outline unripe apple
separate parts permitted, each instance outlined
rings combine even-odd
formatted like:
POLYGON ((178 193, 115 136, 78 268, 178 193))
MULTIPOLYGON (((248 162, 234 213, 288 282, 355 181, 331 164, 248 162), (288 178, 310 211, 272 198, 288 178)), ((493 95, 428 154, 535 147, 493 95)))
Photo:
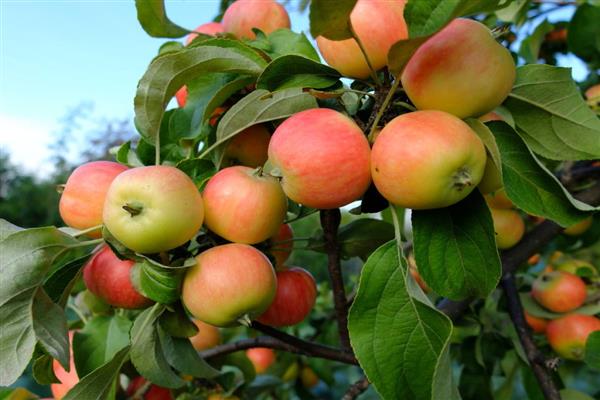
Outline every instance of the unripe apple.
POLYGON ((217 327, 203 322, 199 320, 193 320, 193 323, 198 327, 199 331, 197 334, 189 338, 193 346, 196 351, 200 351, 208 349, 216 346, 221 343, 221 335, 220 331, 217 327))
POLYGON ((277 289, 275 298, 269 307, 257 320, 262 323, 277 327, 291 326, 302 322, 310 313, 316 301, 317 291, 316 283, 312 275, 304 269, 298 267, 294 267, 286 270, 277 271, 277 289))
POLYGON ((475 117, 485 114, 500 105, 510 92, 516 76, 515 64, 509 51, 496 41, 488 28, 479 22, 469 19, 456 19, 424 43, 409 60, 401 76, 403 86, 412 102, 420 109, 429 109, 446 111, 460 118, 475 117))
POLYGON ((490 209, 493 221, 497 247, 500 249, 507 249, 512 247, 520 241, 524 234, 525 230, 525 224, 519 213, 513 210, 505 209, 490 209))
MULTIPOLYGON (((408 30, 403 16, 405 0, 390 1, 386 0, 358 0, 350 15, 350 20, 353 29, 361 42, 374 70, 378 70, 387 65, 387 56, 392 45, 398 41, 408 38, 408 30)), ((367 78, 370 74, 370 70, 363 54, 357 42, 354 38, 338 41, 332 40, 320 36, 315 39, 325 61, 343 75, 358 78, 367 78)))
POLYGON ((185 41, 185 45, 189 45, 198 35, 198 33, 203 34, 211 36, 216 36, 216 35, 224 32, 224 28, 222 24, 218 22, 211 22, 202 24, 193 31, 197 33, 191 33, 187 35, 185 41))
POLYGON ((208 396, 207 400, 240 400, 240 398, 236 396, 233 395, 229 396, 224 396, 223 394, 219 393, 213 393, 208 396))
POLYGON ((456 203, 464 198, 475 188, 482 178, 486 161, 486 152, 482 142, 466 123, 448 113, 437 111, 418 111, 401 115, 395 118, 386 125, 377 138, 372 148, 371 169, 374 183, 380 193, 390 202, 401 207, 416 209, 428 209, 445 207, 456 203))
POLYGON ((270 246, 269 252, 275 259, 275 268, 280 269, 284 268, 284 265, 291 253, 293 248, 293 230, 289 224, 282 224, 278 232, 269 240, 270 246))
POLYGON ((292 362, 287 368, 281 376, 281 378, 284 382, 288 382, 295 381, 298 377, 300 371, 298 362, 292 362))
POLYGON ((567 312, 579 308, 586 301, 586 286, 583 280, 579 277, 571 273, 560 271, 555 271, 544 273, 535 280, 532 286, 531 295, 539 304, 551 311, 556 312, 567 312))
POLYGON ((589 217, 583 220, 564 229, 563 233, 570 236, 578 236, 586 232, 591 226, 593 222, 593 217, 589 217))
MULTIPOLYGON (((488 157, 486 163, 483 177, 478 186, 481 193, 484 194, 492 193, 501 189, 503 185, 501 173, 491 157, 488 157)), ((478 118, 481 122, 494 121, 503 121, 504 119, 500 115, 493 111, 491 111, 478 118)))
POLYGON ((323 209, 338 208, 359 198, 367 189, 371 180, 369 168, 370 150, 369 143, 361 130, 351 119, 340 113, 330 109, 321 108, 302 111, 285 120, 276 130, 269 145, 269 162, 282 176, 283 189, 289 198, 308 207, 323 209))
MULTIPOLYGON (((66 183, 59 202, 59 210, 61 217, 66 224, 73 228, 83 230, 102 224, 102 215, 107 192, 112 182, 119 174, 128 169, 128 167, 114 162, 104 161, 96 161, 81 165, 73 171, 66 183)), ((94 237, 101 237, 101 231, 99 228, 97 231, 91 232, 87 235, 94 237)))
POLYGON ((497 209, 510 209, 514 207, 514 205, 511 200, 507 196, 504 188, 501 189, 489 194, 487 194, 484 196, 487 203, 490 208, 497 209))
POLYGON ((228 142, 225 148, 222 166, 241 165, 254 168, 259 167, 264 165, 268 158, 268 147, 271 136, 269 132, 263 124, 258 124, 249 127, 236 135, 228 142))
POLYGON ((225 32, 231 33, 241 39, 254 39, 256 36, 251 28, 257 28, 267 34, 279 29, 291 27, 289 16, 284 7, 273 0, 237 0, 227 8, 223 16, 222 22, 225 32))
POLYGON ((572 274, 577 275, 578 270, 583 270, 586 272, 586 276, 594 276, 598 275, 598 272, 594 266, 590 263, 584 260, 572 259, 573 260, 568 260, 561 263, 556 266, 556 270, 566 272, 568 272, 572 274))
POLYGON ((277 281, 275 273, 271 264, 265 255, 253 247, 243 244, 233 243, 214 247, 199 254, 196 258, 197 263, 187 271, 183 281, 182 296, 183 303, 190 313, 197 319, 218 327, 234 326, 240 319, 251 319, 263 313, 269 306, 275 297, 277 286, 277 281))
POLYGON ((577 314, 570 314, 551 321, 548 325, 546 332, 547 337, 550 345, 557 354, 564 358, 574 360, 583 360, 585 353, 585 347, 588 336, 593 332, 600 331, 600 319, 592 316, 577 314))
MULTIPOLYGON (((166 388, 152 384, 142 393, 140 393, 142 397, 135 397, 135 399, 152 400, 174 400, 170 390, 166 388)), ((147 381, 143 377, 139 376, 132 379, 132 380, 127 388, 126 393, 129 398, 137 394, 140 389, 145 385, 147 381)))
POLYGON ((246 355, 250 360, 254 366, 255 370, 257 374, 262 374, 274 363, 276 358, 275 353, 272 349, 268 348, 252 348, 247 350, 246 351, 246 355))
POLYGON ((546 330, 548 324, 548 320, 546 319, 534 316, 524 311, 525 320, 534 333, 544 333, 546 330))
POLYGON ((300 378, 302 383, 305 388, 310 389, 314 387, 318 384, 320 379, 319 378, 314 371, 310 367, 306 366, 304 366, 301 371, 301 373, 300 378))
POLYGON ((266 240, 277 233, 287 213, 287 199, 277 179, 266 175, 261 175, 261 171, 242 166, 227 167, 220 171, 209 180, 203 192, 205 215, 205 226, 220 236, 232 242, 252 244, 266 240))
POLYGON ((196 234, 202 225, 204 212, 202 198, 194 182, 184 173, 175 167, 161 165, 135 168, 124 172, 115 179, 108 190, 104 207, 103 220, 106 227, 115 238, 129 249, 141 253, 156 253, 169 250, 184 244, 196 234))
POLYGON ((115 307, 127 309, 135 309, 144 308, 152 304, 151 300, 141 295, 133 286, 130 273, 135 263, 130 260, 122 260, 117 257, 109 247, 105 245, 101 250, 94 254, 85 266, 83 270, 83 279, 88 290, 105 302, 115 307))
POLYGON ((61 400, 79 381, 79 378, 76 369, 74 360, 73 349, 72 347, 74 331, 69 331, 68 336, 69 336, 70 352, 70 367, 68 372, 62 367, 58 361, 54 359, 52 363, 53 370, 56 377, 62 383, 54 383, 50 386, 53 397, 57 400, 61 400))

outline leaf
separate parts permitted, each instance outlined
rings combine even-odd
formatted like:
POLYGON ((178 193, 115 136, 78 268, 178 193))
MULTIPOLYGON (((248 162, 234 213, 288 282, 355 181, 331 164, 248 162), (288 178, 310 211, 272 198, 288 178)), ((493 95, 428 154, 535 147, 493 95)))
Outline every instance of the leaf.
POLYGON ((136 153, 131 147, 131 141, 127 141, 117 148, 115 156, 117 162, 131 167, 138 167, 144 165, 140 160, 136 153))
POLYGON ((502 172, 506 193, 516 206, 528 213, 550 219, 565 227, 572 225, 589 216, 589 212, 597 209, 573 198, 553 174, 549 172, 543 164, 534 156, 520 137, 510 126, 503 122, 493 121, 487 124, 494 135, 502 157, 502 172))
POLYGON ((553 30, 554 26, 546 20, 544 20, 538 25, 532 34, 528 36, 522 41, 519 49, 518 54, 525 59, 525 62, 529 64, 537 62, 539 58, 539 54, 541 46, 545 39, 546 34, 553 30))
POLYGON ((101 366, 108 362, 122 349, 129 345, 129 334, 132 324, 127 318, 117 315, 111 316, 97 316, 86 323, 83 329, 75 332, 73 342, 74 359, 78 376, 86 376, 101 366))
POLYGON ((144 296, 162 304, 169 304, 174 302, 180 298, 180 288, 183 277, 183 271, 171 268, 161 268, 144 260, 135 264, 132 273, 132 279, 136 287, 144 296))
POLYGON ((389 71, 396 77, 400 76, 404 68, 412 56, 422 44, 426 42, 432 35, 425 36, 401 40, 392 45, 387 56, 389 71))
POLYGON ((68 393, 62 400, 105 400, 113 388, 115 381, 118 377, 121 368, 123 364, 127 359, 129 355, 130 348, 129 346, 122 349, 108 362, 80 380, 68 393))
POLYGON ((172 337, 167 334, 160 328, 158 328, 160 342, 167 360, 172 367, 183 373, 194 377, 211 379, 219 375, 219 371, 210 366, 206 361, 200 357, 193 347, 189 339, 183 338, 172 337))
POLYGON ((0 218, 0 242, 13 233, 23 230, 23 228, 17 226, 11 223, 4 219, 0 218))
POLYGON ((511 93, 505 101, 504 106, 509 109, 513 116, 518 132, 532 150, 544 157, 555 160, 577 160, 594 159, 600 157, 600 121, 592 110, 588 107, 571 77, 570 69, 545 65, 531 64, 517 68, 517 77, 511 93))
POLYGON ((490 158, 497 169, 502 176, 502 165, 500 153, 494 136, 488 127, 482 122, 477 119, 470 118, 465 121, 476 134, 477 134, 484 144, 486 149, 487 157, 490 158))
POLYGON ((279 89, 296 88, 312 88, 321 89, 329 87, 335 84, 340 79, 340 74, 334 69, 325 65, 302 56, 296 55, 286 55, 273 60, 265 69, 259 77, 256 86, 259 89, 264 89, 274 91, 279 89))
POLYGON ((585 356, 584 360, 587 365, 595 369, 600 370, 600 331, 595 331, 590 334, 587 339, 586 343, 585 356))
POLYGON ((135 2, 137 13, 137 17, 140 24, 146 33, 153 37, 166 38, 178 38, 186 35, 189 31, 171 22, 167 16, 164 5, 164 0, 136 0, 135 2))
POLYGON ((42 385, 49 385, 53 383, 60 383, 60 380, 55 376, 53 368, 53 358, 48 354, 43 354, 36 358, 35 359, 32 365, 32 374, 36 382, 42 385))
POLYGON ((350 15, 357 1, 358 0, 338 0, 334 2, 329 0, 312 0, 310 4, 310 10, 309 14, 311 35, 315 38, 321 36, 333 40, 340 40, 347 39, 352 37, 352 33, 350 25, 350 15))
POLYGON ((172 371, 168 363, 159 339, 157 328, 157 321, 164 310, 164 306, 157 304, 151 308, 145 310, 135 319, 131 332, 131 361, 139 373, 147 379, 160 386, 171 388, 178 388, 184 385, 185 381, 172 371))
POLYGON ((383 399, 448 399, 456 397, 447 386, 453 381, 449 366, 448 349, 452 326, 448 318, 431 306, 415 299, 409 295, 407 287, 407 267, 394 240, 374 252, 364 265, 361 275, 357 294, 349 313, 349 328, 351 343, 360 364, 369 380, 383 399))
POLYGON ((204 111, 202 115, 202 121, 204 122, 210 119, 214 114, 215 110, 234 94, 245 87, 251 84, 255 81, 254 77, 240 76, 228 82, 221 86, 218 90, 214 92, 204 108, 204 111))
POLYGON ((196 158, 192 159, 185 159, 176 165, 177 168, 181 170, 192 179, 198 188, 203 188, 204 185, 217 171, 212 161, 203 159, 196 158))
POLYGON ((563 400, 595 400, 590 396, 585 393, 573 389, 567 388, 565 389, 560 390, 560 398, 563 400))
POLYGON ((46 352, 60 363, 67 370, 70 364, 70 350, 68 337, 67 320, 63 309, 53 302, 42 288, 38 288, 34 296, 31 312, 32 313, 33 329, 36 337, 46 352))
POLYGON ((485 201, 479 191, 475 190, 459 203, 446 208, 427 210, 414 210, 412 214, 413 234, 415 257, 419 272, 425 281, 436 293, 454 300, 458 300, 470 297, 486 297, 497 287, 501 274, 501 265, 495 241, 493 222, 485 201))
POLYGON ((589 4, 581 4, 576 11, 569 23, 567 30, 568 31, 567 42, 569 50, 584 60, 589 62, 596 61, 600 61, 600 27, 598 23, 600 19, 600 3, 596 6, 589 4))
POLYGON ((168 307, 174 311, 169 310, 165 310, 159 318, 159 323, 162 330, 170 336, 186 338, 196 335, 199 331, 198 328, 189 318, 180 302, 168 307))
POLYGON ((139 83, 134 101, 135 111, 135 124, 141 135, 153 145, 159 132, 161 122, 165 107, 179 88, 199 75, 213 72, 230 73, 236 73, 253 76, 259 76, 266 64, 265 60, 251 48, 238 41, 223 39, 213 39, 202 42, 201 46, 187 47, 178 52, 171 52, 158 56, 153 60, 139 83))
POLYGON ((44 284, 44 289, 52 301, 64 308, 65 306, 72 288, 78 278, 83 265, 87 262, 92 253, 88 253, 69 262, 54 271, 46 280, 44 284))
POLYGON ((271 48, 265 51, 274 59, 279 57, 293 54, 305 57, 317 62, 320 62, 320 57, 315 49, 304 33, 297 33, 287 29, 279 29, 266 36, 271 48))

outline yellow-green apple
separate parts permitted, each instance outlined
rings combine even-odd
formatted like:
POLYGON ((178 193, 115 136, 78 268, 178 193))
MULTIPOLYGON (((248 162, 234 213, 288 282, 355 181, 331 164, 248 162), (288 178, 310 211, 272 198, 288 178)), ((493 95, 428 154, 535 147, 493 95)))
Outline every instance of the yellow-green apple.
POLYGON ((590 263, 586 261, 576 259, 573 259, 562 262, 556 266, 556 270, 561 271, 568 272, 573 274, 578 275, 578 271, 584 272, 586 276, 593 276, 598 275, 597 269, 590 263))
POLYGON ((454 204, 466 197, 479 183, 483 175, 486 159, 486 151, 482 142, 466 123, 450 114, 440 111, 416 111, 396 117, 385 126, 374 143, 371 156, 371 171, 374 183, 380 193, 390 202, 401 207, 416 209, 428 209, 445 207, 454 204))
POLYGON ((284 268, 284 265, 291 253, 293 248, 293 230, 289 224, 282 224, 279 230, 269 241, 270 246, 268 251, 275 258, 275 268, 280 269, 284 268))
POLYGON ((170 390, 166 388, 158 386, 154 384, 150 384, 141 394, 137 392, 147 385, 146 381, 143 377, 139 376, 132 379, 126 391, 126 395, 130 398, 146 400, 172 400, 173 396, 170 390), (134 395, 138 395, 141 397, 134 397, 134 395))
MULTIPOLYGON (((104 161, 96 161, 81 165, 73 171, 66 183, 59 202, 59 212, 64 222, 70 227, 82 230, 90 228, 102 224, 102 215, 107 191, 114 179, 121 173, 128 169, 128 167, 114 162, 104 161)), ((101 231, 99 228, 97 231, 91 232, 87 235, 94 237, 101 237, 101 231)))
POLYGON ((546 333, 549 344, 557 354, 564 358, 574 360, 584 360, 586 343, 589 335, 593 332, 600 331, 600 319, 593 316, 578 314, 570 314, 551 321, 547 327, 546 333))
POLYGON ((188 45, 199 35, 197 33, 212 36, 216 36, 216 35, 224 32, 224 28, 222 24, 218 22, 210 22, 202 24, 196 28, 193 32, 186 36, 185 44, 188 45))
MULTIPOLYGON (((374 70, 378 70, 387 65, 387 55, 392 45, 398 41, 408 38, 408 32, 403 13, 406 0, 391 1, 387 0, 358 0, 355 5, 350 15, 350 20, 353 29, 360 41, 374 70)), ((352 38, 338 41, 319 36, 315 39, 325 61, 343 75, 356 78, 367 78, 370 74, 370 69, 356 40, 352 38)))
POLYGON ((92 257, 87 263, 83 269, 83 277, 85 284, 89 291, 106 303, 115 307, 129 309, 136 309, 145 308, 153 302, 139 293, 132 284, 131 275, 131 271, 134 265, 134 261, 128 260, 122 260, 117 257, 109 247, 105 245, 96 253, 92 257))
POLYGON ((257 374, 262 374, 274 363, 276 358, 275 353, 272 349, 268 348, 252 348, 247 350, 246 351, 246 355, 250 360, 254 366, 255 370, 257 374))
POLYGON ((518 212, 508 209, 490 209, 493 221, 497 247, 500 249, 507 249, 512 247, 520 241, 524 234, 525 230, 525 224, 518 212))
POLYGON ((54 383, 50 386, 52 394, 56 400, 60 400, 79 382, 79 378, 75 366, 73 351, 72 347, 74 331, 69 331, 70 355, 70 365, 68 373, 57 360, 53 360, 52 366, 55 376, 62 383, 54 383))
POLYGON ((509 50, 500 45, 486 26, 473 19, 456 19, 424 43, 409 60, 401 76, 402 83, 410 100, 420 109, 430 109, 446 111, 460 118, 480 116, 492 110, 502 103, 512 88, 516 74, 515 65, 509 50))
POLYGON ((197 334, 189 338, 193 346, 196 351, 200 351, 208 349, 216 346, 221 343, 221 334, 219 328, 201 321, 199 320, 193 320, 193 323, 197 326, 199 330, 197 334))
POLYGON ((532 330, 533 332, 538 333, 544 333, 546 330, 548 324, 548 320, 543 318, 537 317, 530 314, 526 311, 524 311, 524 314, 526 322, 532 330))
POLYGON ((564 229, 563 233, 570 236, 578 236, 586 232, 591 226, 593 222, 593 217, 589 217, 583 220, 564 229))
POLYGON ((287 199, 277 179, 271 176, 263 175, 260 170, 242 166, 227 167, 220 171, 209 180, 203 192, 205 216, 205 226, 220 236, 232 242, 252 244, 266 240, 276 234, 284 220, 287 210, 287 199))
POLYGON ((269 307, 257 320, 262 323, 273 326, 280 327, 295 325, 303 321, 311 311, 316 301, 317 291, 316 283, 312 275, 304 269, 297 267, 293 267, 288 269, 277 271, 277 289, 275 298, 269 307))
POLYGON ((182 292, 182 302, 194 318, 218 327, 234 326, 237 322, 254 318, 263 313, 269 306, 275 297, 277 286, 277 279, 271 263, 263 253, 251 246, 243 244, 233 243, 214 247, 199 254, 196 258, 196 265, 191 267, 187 272, 184 278, 182 292))
POLYGON ((222 23, 225 31, 232 34, 241 39, 255 39, 255 34, 251 28, 257 28, 266 34, 282 28, 290 28, 290 21, 289 16, 284 7, 273 0, 237 0, 227 8, 223 16, 222 23))
POLYGON ((587 295, 585 282, 579 277, 568 272, 560 271, 553 271, 541 274, 533 283, 531 293, 532 297, 541 305, 547 309, 554 312, 568 312, 578 308, 584 304, 587 295))
POLYGON ((310 389, 316 386, 319 382, 319 378, 313 370, 313 369, 307 366, 304 366, 301 371, 300 378, 302 383, 305 388, 310 389))
POLYGON ((511 200, 507 196, 504 188, 496 191, 492 193, 487 194, 484 196, 487 203, 490 208, 499 209, 510 209, 514 207, 514 205, 511 200))
POLYGON ((281 378, 284 382, 288 382, 295 381, 298 377, 300 371, 298 362, 292 362, 288 367, 281 376, 281 378))
POLYGON ((263 124, 258 124, 249 127, 236 135, 228 142, 224 151, 223 162, 222 166, 241 165, 255 168, 264 165, 268 158, 268 147, 271 136, 269 132, 263 124))
POLYGON ((290 199, 309 207, 324 209, 337 208, 352 202, 364 194, 371 181, 369 168, 370 150, 369 143, 360 128, 348 117, 332 109, 318 108, 300 112, 285 120, 276 130, 271 139, 268 150, 269 162, 282 177, 283 190, 290 199))
POLYGON ((161 165, 134 168, 124 172, 115 179, 109 188, 104 206, 103 221, 106 227, 116 239, 128 248, 139 253, 156 253, 169 250, 184 244, 196 234, 202 225, 204 215, 202 198, 194 182, 184 173, 175 167, 161 165))

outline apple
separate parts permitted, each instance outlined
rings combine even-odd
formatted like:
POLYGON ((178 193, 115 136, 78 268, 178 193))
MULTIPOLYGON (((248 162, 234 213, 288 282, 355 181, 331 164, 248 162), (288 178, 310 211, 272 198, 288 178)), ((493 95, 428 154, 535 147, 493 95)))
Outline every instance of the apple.
POLYGON ((240 398, 236 396, 233 395, 229 396, 224 396, 223 394, 219 393, 213 393, 208 396, 207 400, 240 400, 240 398))
MULTIPOLYGON (((112 182, 119 174, 128 169, 128 167, 114 162, 104 161, 96 161, 81 165, 72 172, 65 185, 59 201, 59 211, 62 219, 70 227, 81 230, 87 229, 102 224, 102 214, 107 191, 112 182)), ((101 229, 87 234, 92 237, 101 237, 101 229)))
POLYGON ((106 303, 115 307, 127 309, 137 309, 144 308, 152 304, 151 300, 145 297, 138 292, 133 285, 130 274, 135 262, 130 260, 122 260, 117 257, 109 247, 105 245, 96 253, 92 257, 87 263, 83 269, 83 277, 85 284, 89 291, 106 303))
POLYGON ((304 366, 301 371, 300 378, 302 383, 305 388, 310 389, 318 385, 320 379, 319 378, 313 370, 313 369, 307 366, 304 366))
POLYGON ((453 21, 419 47, 407 64, 401 76, 403 87, 411 101, 420 109, 429 109, 445 111, 461 118, 480 116, 492 110, 501 104, 510 92, 516 76, 515 64, 509 50, 500 45, 486 26, 474 20, 460 18, 453 21))
POLYGON ((585 353, 585 347, 588 336, 593 332, 600 331, 600 319, 592 316, 577 314, 570 314, 551 321, 547 327, 546 334, 550 345, 557 354, 564 358, 574 360, 583 360, 585 353))
POLYGON ((126 391, 126 395, 130 398, 140 399, 147 400, 173 400, 173 397, 169 389, 152 384, 149 385, 146 390, 138 394, 142 396, 140 397, 132 397, 138 393, 138 390, 142 389, 147 382, 145 378, 139 376, 132 379, 126 391))
POLYGON ((56 378, 62 383, 54 383, 50 385, 50 388, 53 396, 56 400, 60 400, 79 382, 79 378, 76 369, 74 360, 73 349, 72 347, 74 331, 69 331, 68 336, 69 336, 70 352, 70 362, 69 373, 64 369, 57 360, 53 359, 52 366, 56 378))
POLYGON ((203 322, 199 320, 193 320, 193 323, 198 327, 199 331, 197 334, 189 338, 193 346, 196 351, 200 351, 208 349, 216 346, 221 343, 221 335, 220 331, 217 327, 203 322))
POLYGON ((524 314, 526 322, 532 330, 533 332, 538 333, 544 333, 546 330, 548 324, 548 320, 546 319, 534 316, 524 311, 524 314))
POLYGON ((583 220, 564 229, 563 233, 570 236, 578 236, 586 232, 591 226, 593 222, 593 217, 589 217, 583 220))
POLYGON ((490 209, 493 221, 497 247, 500 249, 507 249, 512 247, 520 241, 524 234, 525 230, 525 224, 519 213, 513 210, 505 209, 494 209, 490 209))
POLYGON ((592 106, 596 105, 597 106, 599 105, 600 101, 600 84, 596 84, 588 88, 585 92, 585 96, 588 101, 588 103, 592 106))
POLYGON ((556 266, 556 270, 561 271, 568 272, 578 276, 577 272, 580 270, 585 273, 586 276, 594 276, 598 275, 598 272, 594 266, 590 263, 584 260, 572 259, 573 260, 568 260, 561 263, 556 266))
POLYGON ((262 323, 273 326, 278 327, 290 326, 295 325, 303 321, 311 311, 316 301, 317 291, 316 283, 312 275, 304 269, 298 267, 294 267, 286 270, 277 271, 277 289, 275 298, 269 307, 257 320, 262 323))
POLYGON ((268 240, 270 245, 268 252, 275 258, 275 268, 280 269, 284 268, 284 264, 288 259, 293 249, 293 230, 289 224, 282 224, 278 232, 268 240))
POLYGON ((211 22, 202 24, 196 28, 193 32, 186 36, 185 43, 186 46, 190 44, 198 35, 198 33, 211 36, 216 36, 216 35, 224 32, 224 28, 222 23, 217 22, 211 22))
POLYGON ((276 178, 262 174, 261 170, 242 166, 227 167, 220 171, 209 180, 203 192, 205 216, 204 222, 206 227, 220 236, 232 242, 251 244, 262 242, 276 234, 284 220, 287 212, 287 200, 281 186, 276 178))
POLYGON ((256 36, 251 28, 256 28, 267 34, 279 29, 285 28, 289 29, 291 25, 289 16, 284 7, 273 0, 237 0, 228 7, 223 16, 222 22, 225 32, 230 33, 241 39, 254 39, 256 36))
MULTIPOLYGON (((387 65, 387 56, 392 45, 398 41, 408 38, 408 31, 403 14, 406 1, 402 0, 393 1, 385 0, 358 0, 350 15, 350 21, 354 30, 362 45, 374 70, 378 70, 387 65)), ((319 35, 316 40, 319 49, 326 62, 345 76, 364 79, 370 76, 370 69, 358 44, 354 38, 342 40, 331 40, 319 35)))
POLYGON ((232 243, 214 247, 199 254, 196 258, 197 264, 189 268, 183 280, 182 295, 182 301, 189 312, 197 319, 209 324, 219 327, 233 326, 241 320, 248 320, 262 314, 269 306, 275 297, 277 286, 277 279, 272 266, 268 259, 263 253, 251 246, 243 244, 232 243))
POLYGON ((445 207, 457 203, 468 195, 479 183, 483 175, 486 161, 486 151, 482 142, 466 123, 450 114, 440 111, 417 111, 398 116, 387 124, 376 139, 372 149, 371 166, 373 181, 379 192, 389 201, 398 206, 415 209, 429 209, 445 207))
POLYGON ((490 208, 499 209, 510 209, 514 207, 514 205, 511 200, 507 196, 504 188, 497 190, 492 193, 486 194, 484 197, 487 203, 490 208))
POLYGON ((268 158, 268 147, 271 136, 269 132, 263 124, 257 124, 247 128, 230 139, 225 147, 222 165, 226 166, 237 165, 241 165, 254 168, 259 167, 264 165, 268 158))
POLYGON ((328 209, 341 207, 361 197, 367 189, 371 180, 369 169, 370 149, 369 144, 362 130, 347 116, 331 109, 320 108, 306 110, 295 114, 286 120, 275 130, 269 145, 269 164, 274 168, 272 172, 282 176, 281 182, 284 191, 289 198, 308 207, 328 209))
POLYGON ((281 379, 285 382, 289 382, 294 381, 298 378, 299 372, 299 366, 298 362, 292 362, 287 368, 281 376, 281 379))
POLYGON ((115 179, 109 188, 104 206, 103 219, 105 226, 116 239, 128 248, 139 253, 156 253, 169 250, 184 244, 196 234, 202 225, 204 212, 202 198, 194 182, 184 173, 175 167, 161 165, 134 168, 124 172, 115 179))
POLYGON ((246 355, 250 360, 254 366, 255 370, 257 374, 262 374, 274 363, 276 358, 275 353, 272 349, 268 348, 262 348, 258 347, 246 350, 246 355))
POLYGON ((175 96, 177 103, 180 108, 182 108, 186 105, 187 101, 187 97, 188 93, 187 86, 182 86, 175 94, 175 96))
POLYGON ((567 312, 578 308, 584 304, 587 295, 585 282, 579 277, 568 272, 560 271, 553 271, 541 274, 533 283, 531 294, 534 299, 541 305, 551 311, 556 312, 567 312))

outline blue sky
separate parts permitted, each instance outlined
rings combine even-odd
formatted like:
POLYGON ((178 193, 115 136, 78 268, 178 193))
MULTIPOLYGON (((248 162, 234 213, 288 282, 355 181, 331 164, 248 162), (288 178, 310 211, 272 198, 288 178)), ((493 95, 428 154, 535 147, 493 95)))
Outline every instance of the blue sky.
MULTIPOLYGON (((94 106, 93 118, 133 118, 133 99, 137 82, 164 39, 149 38, 138 24, 133 0, 0 0, 0 146, 11 154, 12 160, 28 170, 43 174, 47 170, 48 145, 59 126, 59 120, 72 108, 83 102, 92 102, 94 106)), ((167 0, 167 11, 171 20, 189 29, 211 20, 217 14, 219 2, 211 0, 167 0)), ((290 9, 293 30, 308 32, 307 13, 300 14, 290 9)), ((564 64, 572 64, 574 60, 566 60, 564 64)))

